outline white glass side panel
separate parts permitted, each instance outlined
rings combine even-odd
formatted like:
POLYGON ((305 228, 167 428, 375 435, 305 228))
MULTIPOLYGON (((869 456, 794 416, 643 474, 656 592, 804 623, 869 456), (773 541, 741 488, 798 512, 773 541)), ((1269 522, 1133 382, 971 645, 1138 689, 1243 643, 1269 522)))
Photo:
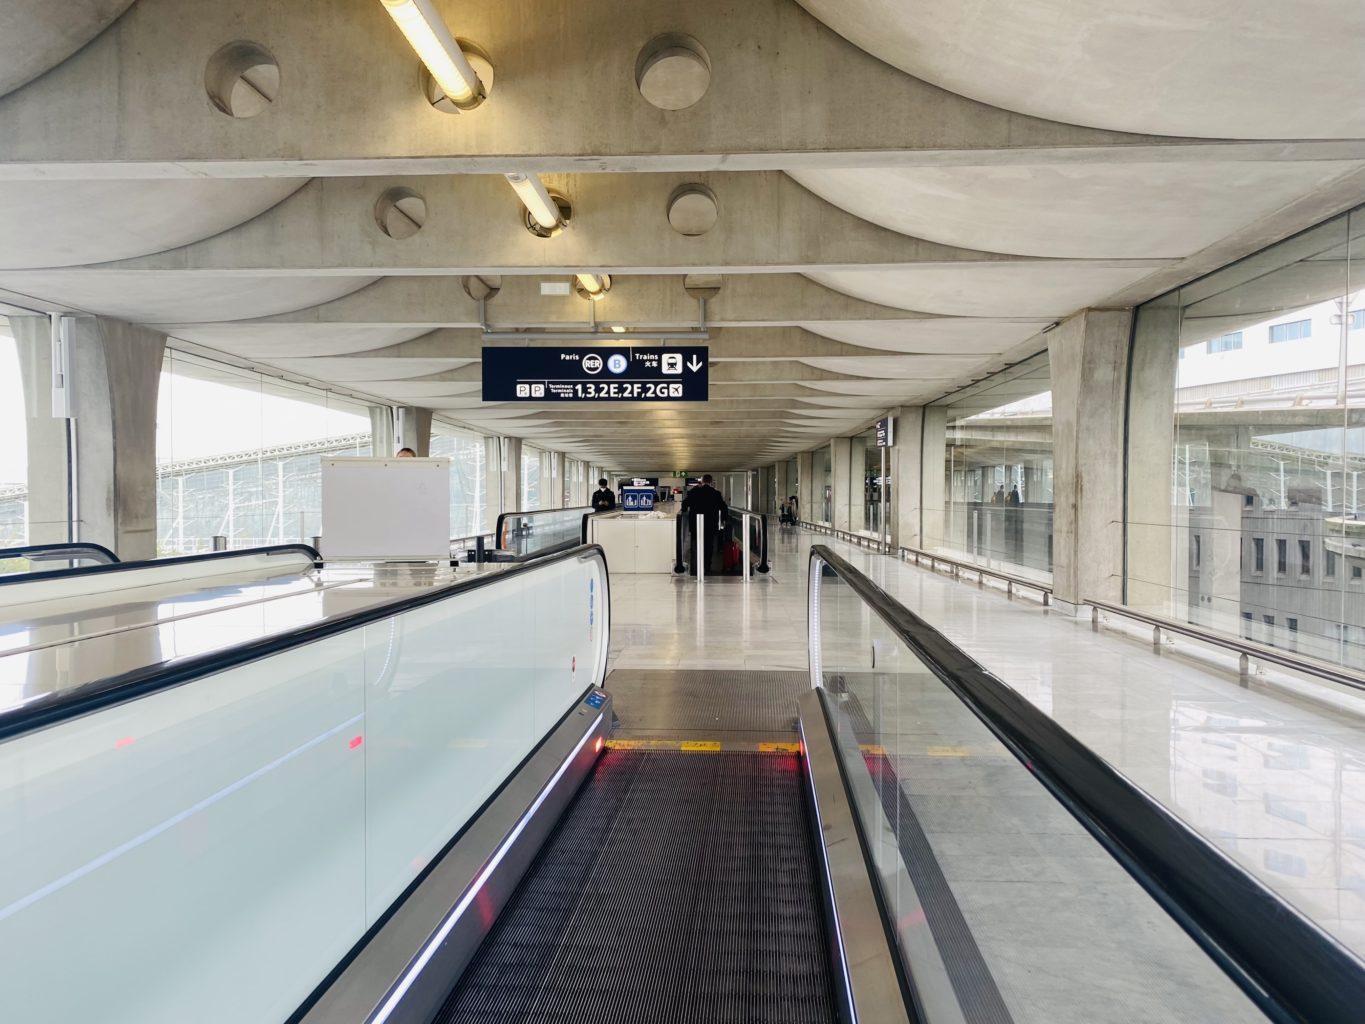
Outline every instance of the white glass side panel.
POLYGON ((572 705, 605 666, 607 640, 606 579, 600 561, 589 557, 545 565, 324 640, 0 744, 0 1003, 5 1021, 99 1021, 103 1024, 235 1024, 284 1021, 572 705))
POLYGON ((530 682, 535 635, 528 625, 527 587, 540 583, 537 575, 507 579, 459 597, 460 614, 455 618, 444 601, 367 627, 367 814, 368 873, 366 907, 371 921, 378 917, 466 822, 537 741, 530 682))
POLYGON ((0 818, 5 824, 0 856, 0 981, 7 1019, 30 1021, 94 1020, 135 1024, 284 1020, 363 931, 364 813, 363 759, 358 745, 363 713, 363 652, 359 633, 352 633, 0 744, 0 818))
POLYGON ((572 706, 596 677, 606 646, 605 576, 597 559, 561 561, 460 597, 458 618, 440 603, 367 627, 367 725, 365 739, 367 774, 367 913, 372 922, 384 912, 572 706))

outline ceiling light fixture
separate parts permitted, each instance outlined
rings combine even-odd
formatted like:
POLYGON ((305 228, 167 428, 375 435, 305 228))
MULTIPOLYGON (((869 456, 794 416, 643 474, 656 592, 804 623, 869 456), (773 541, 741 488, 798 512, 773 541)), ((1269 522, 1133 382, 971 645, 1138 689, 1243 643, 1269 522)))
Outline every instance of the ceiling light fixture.
POLYGON ((568 203, 562 197, 554 196, 548 191, 537 175, 512 172, 504 176, 525 206, 527 214, 526 225, 529 231, 542 237, 549 237, 560 232, 568 223, 568 203))
POLYGON ((429 0, 381 0, 386 11, 406 38, 436 83, 455 106, 462 109, 468 109, 478 105, 486 96, 484 85, 446 25, 429 0))

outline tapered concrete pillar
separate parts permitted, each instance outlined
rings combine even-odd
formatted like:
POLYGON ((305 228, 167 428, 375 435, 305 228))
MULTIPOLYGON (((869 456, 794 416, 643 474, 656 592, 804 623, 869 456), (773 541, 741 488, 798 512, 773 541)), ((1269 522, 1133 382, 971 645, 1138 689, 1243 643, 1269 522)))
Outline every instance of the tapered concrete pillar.
POLYGON ((813 452, 803 452, 797 454, 797 480, 794 492, 798 498, 798 514, 801 521, 814 522, 818 518, 815 503, 817 495, 813 479, 813 452))
POLYGON ((504 470, 502 439, 494 436, 484 438, 485 455, 484 460, 484 503, 481 512, 480 531, 493 531, 498 516, 503 510, 503 488, 504 470))
POLYGON ((40 317, 10 317, 10 323, 17 345, 26 398, 31 543, 83 540, 107 545, 125 560, 155 558, 157 529, 156 474, 156 408, 166 335, 116 320, 92 317, 70 318, 67 386, 74 416, 70 419, 52 417, 52 348, 50 319, 40 317))
MULTIPOLYGON (((830 453, 832 500, 832 517, 831 524, 835 529, 849 531, 856 529, 853 525, 852 503, 854 499, 852 482, 853 478, 853 437, 836 437, 831 440, 830 453)), ((861 465, 858 474, 861 476, 861 465)))
POLYGON ((523 507, 523 497, 521 483, 522 439, 504 436, 501 440, 501 507, 503 512, 521 511, 523 507))
POLYGON ((890 510, 888 514, 892 549, 907 547, 915 548, 922 547, 921 526, 922 510, 921 506, 923 453, 923 407, 913 406, 894 410, 893 446, 888 450, 888 462, 890 479, 890 510))
MULTIPOLYGON (((1162 615, 1185 615, 1184 594, 1189 584, 1187 550, 1171 543, 1177 516, 1188 519, 1189 509, 1172 505, 1171 463, 1175 434, 1175 402, 1180 314, 1179 292, 1144 305, 1134 325, 1132 382, 1129 391, 1128 470, 1127 603, 1162 615)), ((1240 538, 1240 502, 1227 503, 1231 518, 1223 518, 1224 506, 1215 500, 1215 529, 1240 538)), ((1228 441, 1225 450, 1246 451, 1237 441, 1228 441)), ((1215 481, 1222 484, 1232 470, 1216 472, 1215 481)))
POLYGON ((946 451, 947 408, 940 406, 924 407, 921 421, 920 492, 919 496, 921 529, 920 536, 922 546, 928 550, 940 549, 946 545, 946 475, 945 471, 946 451))
POLYGON ((417 457, 427 458, 430 454, 432 411, 415 407, 400 407, 396 410, 395 421, 395 451, 405 447, 413 449, 417 457))
POLYGON ((371 452, 374 457, 387 457, 397 453, 394 417, 394 410, 388 406, 368 406, 371 428, 371 452))
MULTIPOLYGON (((1052 379, 1054 464, 1053 595, 1063 607, 1091 599, 1118 601, 1122 593, 1123 553, 1124 416, 1131 310, 1086 310, 1070 318, 1047 336, 1052 379)), ((1169 482, 1163 473, 1161 487, 1169 494, 1169 482)))

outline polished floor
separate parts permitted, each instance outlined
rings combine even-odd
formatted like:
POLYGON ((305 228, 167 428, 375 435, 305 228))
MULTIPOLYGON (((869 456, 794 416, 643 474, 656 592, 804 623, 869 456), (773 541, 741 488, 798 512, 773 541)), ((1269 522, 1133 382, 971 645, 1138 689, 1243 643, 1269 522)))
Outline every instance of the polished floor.
MULTIPOLYGON (((1240 686, 1235 674, 1191 660, 1157 655, 1140 643, 1111 633, 1091 633, 1089 624, 1025 600, 1016 600, 829 539, 790 531, 774 536, 771 577, 752 581, 712 580, 701 586, 664 575, 613 576, 612 668, 806 670, 806 568, 811 544, 827 543, 947 636, 1357 954, 1365 956, 1365 724, 1348 713, 1274 689, 1240 686)), ((989 837, 951 826, 939 829, 938 846, 978 858, 977 873, 1046 877, 1060 899, 1085 875, 1065 877, 1066 870, 1109 872, 1109 865, 1080 863, 1089 859, 1084 837, 1069 840, 1086 854, 1069 864, 1052 856, 1063 821, 1040 826, 1009 794, 1014 779, 996 791, 980 778, 967 779, 962 763, 939 763, 932 773, 922 764, 905 775, 913 804, 933 815, 955 815, 975 800, 977 816, 1014 822, 989 837)), ((984 877, 965 903, 998 899, 984 877)), ((946 737, 942 749, 970 751, 972 744, 946 737)), ((973 728, 965 719, 956 726, 964 736, 973 728)))

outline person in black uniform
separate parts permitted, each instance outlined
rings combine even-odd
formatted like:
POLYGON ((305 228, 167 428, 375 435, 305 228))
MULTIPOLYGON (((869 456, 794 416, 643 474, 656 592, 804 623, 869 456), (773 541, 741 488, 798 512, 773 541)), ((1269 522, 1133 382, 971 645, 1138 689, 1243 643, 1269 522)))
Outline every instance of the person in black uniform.
MULTIPOLYGON (((728 508, 722 496, 713 486, 713 478, 707 473, 701 478, 701 483, 689 492, 683 502, 680 512, 689 531, 695 531, 695 517, 700 514, 705 517, 703 527, 703 551, 709 573, 721 525, 728 513, 728 508)), ((695 560, 695 533, 688 549, 695 560)), ((691 564, 688 575, 696 576, 697 565, 691 564)))
POLYGON ((616 506, 616 497, 614 493, 608 486, 608 481, 605 477, 598 481, 598 490, 593 493, 591 500, 591 505, 594 510, 599 512, 615 510, 616 506))

